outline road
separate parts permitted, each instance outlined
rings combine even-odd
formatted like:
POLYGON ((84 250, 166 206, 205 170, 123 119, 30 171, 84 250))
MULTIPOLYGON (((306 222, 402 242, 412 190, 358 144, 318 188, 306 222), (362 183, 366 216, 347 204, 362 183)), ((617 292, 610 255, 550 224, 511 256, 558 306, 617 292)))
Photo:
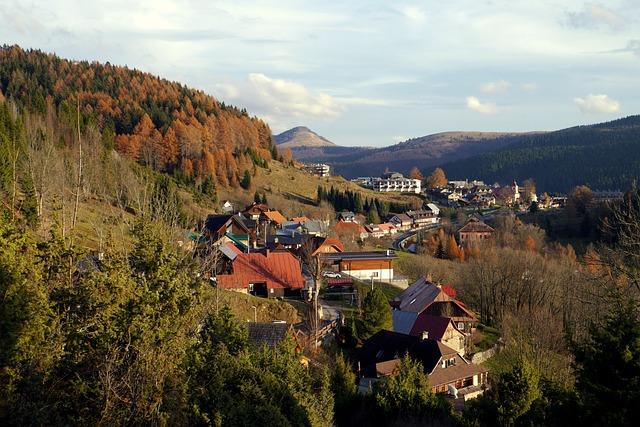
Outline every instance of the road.
POLYGON ((428 226, 410 230, 401 234, 395 238, 392 242, 392 248, 398 250, 402 251, 406 251, 405 246, 404 248, 405 241, 416 235, 418 232, 425 231, 430 231, 437 230, 443 226, 439 223, 437 224, 433 224, 428 226))

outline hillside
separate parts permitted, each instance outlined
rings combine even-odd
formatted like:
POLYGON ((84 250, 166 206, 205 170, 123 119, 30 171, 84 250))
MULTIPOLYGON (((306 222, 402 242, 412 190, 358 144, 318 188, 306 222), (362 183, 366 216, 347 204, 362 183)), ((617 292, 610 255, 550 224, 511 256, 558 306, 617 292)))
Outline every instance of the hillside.
POLYGON ((461 159, 499 148, 509 142, 505 137, 513 136, 517 134, 473 132, 446 132, 412 139, 391 146, 380 148, 352 147, 319 147, 309 148, 305 147, 293 149, 293 154, 296 159, 307 162, 318 161, 331 164, 336 172, 348 178, 365 175, 378 175, 386 168, 406 173, 415 165, 426 172, 436 165, 456 159, 461 159))
POLYGON ((278 148, 310 147, 320 147, 335 146, 335 144, 306 127, 298 126, 274 136, 274 140, 278 148))
POLYGON ((527 178, 533 178, 540 189, 550 192, 567 192, 577 185, 585 184, 595 189, 627 189, 633 180, 637 180, 640 175, 640 116, 632 116, 618 120, 589 126, 579 126, 542 134, 531 134, 504 138, 503 147, 491 152, 455 161, 443 161, 441 164, 449 178, 463 178, 470 177, 482 179, 488 182, 508 182, 514 179, 521 181, 527 178))
POLYGON ((55 110, 64 121, 73 123, 78 103, 84 126, 92 125, 105 132, 105 136, 121 155, 161 171, 181 174, 199 184, 208 179, 220 186, 237 186, 244 170, 251 169, 255 163, 264 163, 277 155, 268 125, 260 120, 249 116, 245 110, 225 105, 203 92, 139 71, 106 63, 67 60, 36 50, 24 50, 16 46, 2 46, 0 50, 0 91, 5 98, 13 100, 20 107, 43 114, 55 110))

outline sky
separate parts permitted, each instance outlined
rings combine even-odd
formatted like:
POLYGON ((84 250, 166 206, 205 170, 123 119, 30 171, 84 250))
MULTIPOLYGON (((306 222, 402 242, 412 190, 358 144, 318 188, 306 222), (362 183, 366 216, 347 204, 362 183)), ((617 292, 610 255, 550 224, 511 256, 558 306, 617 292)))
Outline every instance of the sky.
POLYGON ((294 126, 306 126, 340 145, 386 146, 410 138, 445 131, 519 131, 552 130, 576 125, 600 122, 640 113, 640 0, 575 1, 571 0, 468 0, 396 1, 354 0, 290 1, 140 0, 134 1, 0 0, 0 42, 55 53, 64 58, 93 60, 132 67, 200 89, 227 103, 246 108, 250 113, 266 120, 276 134, 294 126))

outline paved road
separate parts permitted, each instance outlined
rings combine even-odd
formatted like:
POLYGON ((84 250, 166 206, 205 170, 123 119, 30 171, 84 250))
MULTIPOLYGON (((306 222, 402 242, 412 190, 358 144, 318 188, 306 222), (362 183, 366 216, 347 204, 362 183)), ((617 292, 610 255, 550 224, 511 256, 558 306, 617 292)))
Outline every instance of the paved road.
POLYGON ((397 250, 406 251, 404 245, 405 241, 416 235, 418 232, 425 231, 430 231, 437 230, 443 226, 439 223, 438 224, 434 224, 424 227, 410 230, 401 234, 395 238, 392 242, 392 248, 397 250))

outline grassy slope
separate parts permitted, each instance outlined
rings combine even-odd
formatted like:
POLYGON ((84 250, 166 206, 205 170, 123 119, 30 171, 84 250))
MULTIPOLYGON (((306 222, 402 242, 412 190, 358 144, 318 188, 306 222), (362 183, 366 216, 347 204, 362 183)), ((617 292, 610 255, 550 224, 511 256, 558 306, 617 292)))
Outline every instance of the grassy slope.
POLYGON ((369 189, 363 188, 339 176, 323 177, 316 177, 309 174, 296 167, 286 166, 278 162, 270 162, 268 169, 258 168, 257 172, 252 181, 252 187, 248 192, 241 189, 227 189, 223 188, 218 191, 219 199, 245 203, 252 201, 255 190, 266 193, 269 204, 284 204, 282 199, 287 200, 287 205, 297 214, 313 213, 313 208, 308 204, 314 202, 318 186, 321 185, 328 189, 332 186, 343 191, 348 190, 360 192, 363 197, 371 198, 375 197, 379 199, 391 202, 406 203, 412 200, 419 200, 414 196, 410 196, 394 194, 377 193, 369 189))

